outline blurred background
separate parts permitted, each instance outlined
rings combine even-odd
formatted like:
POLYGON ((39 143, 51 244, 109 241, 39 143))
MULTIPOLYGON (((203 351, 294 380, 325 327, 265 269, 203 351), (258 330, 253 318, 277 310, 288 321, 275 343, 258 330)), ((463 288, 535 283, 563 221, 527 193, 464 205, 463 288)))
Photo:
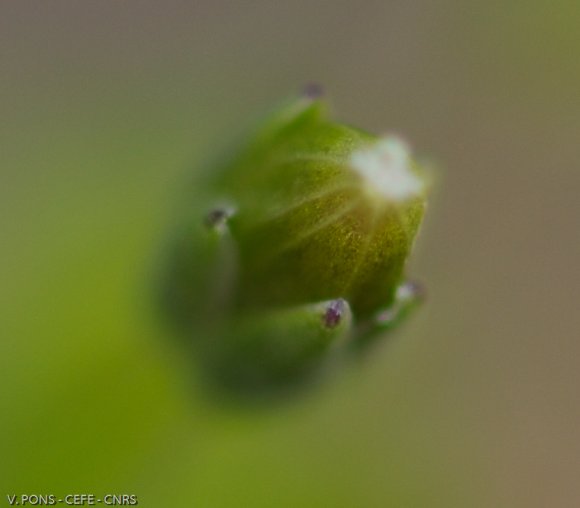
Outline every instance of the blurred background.
POLYGON ((246 1, 58 1, 2 2, 0 17, 0 495, 54 493, 135 494, 145 507, 562 507, 580 507, 580 313, 578 307, 580 244, 580 58, 580 3, 566 0, 513 2, 413 1, 246 1), (259 116, 312 80, 324 84, 339 119, 375 132, 397 132, 437 165, 439 182, 409 271, 428 285, 429 301, 411 320, 376 347, 366 360, 291 402, 264 408, 233 408, 215 404, 188 373, 192 365, 155 318, 150 280, 193 173, 259 116))

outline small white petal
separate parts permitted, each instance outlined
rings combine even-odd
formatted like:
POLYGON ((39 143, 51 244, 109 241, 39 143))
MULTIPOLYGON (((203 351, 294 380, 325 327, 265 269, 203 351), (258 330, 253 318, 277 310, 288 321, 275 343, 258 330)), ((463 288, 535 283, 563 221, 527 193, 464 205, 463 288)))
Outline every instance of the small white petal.
POLYGON ((421 179, 411 168, 411 162, 408 148, 404 142, 394 137, 389 137, 380 140, 370 147, 353 152, 351 156, 351 167, 363 178, 363 185, 370 194, 378 195, 391 202, 403 202, 411 198, 420 196, 424 190, 424 183, 421 179))

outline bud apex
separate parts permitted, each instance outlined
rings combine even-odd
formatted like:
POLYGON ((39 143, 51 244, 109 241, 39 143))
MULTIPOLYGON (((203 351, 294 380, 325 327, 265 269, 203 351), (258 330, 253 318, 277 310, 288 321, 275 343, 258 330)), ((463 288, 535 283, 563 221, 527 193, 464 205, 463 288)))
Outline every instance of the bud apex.
POLYGON ((324 324, 327 328, 333 328, 337 326, 340 322, 342 318, 345 308, 346 302, 342 299, 336 299, 338 300, 331 301, 326 308, 323 318, 324 324))
POLYGON ((211 229, 221 230, 226 225, 227 219, 231 216, 231 212, 224 208, 214 208, 207 214, 204 221, 206 226, 211 229))

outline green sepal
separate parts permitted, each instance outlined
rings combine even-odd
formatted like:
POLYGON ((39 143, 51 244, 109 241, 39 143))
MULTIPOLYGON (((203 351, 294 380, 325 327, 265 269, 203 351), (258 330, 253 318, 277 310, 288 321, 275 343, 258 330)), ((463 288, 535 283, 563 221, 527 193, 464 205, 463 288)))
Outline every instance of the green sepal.
POLYGON ((228 219, 232 212, 230 207, 224 205, 200 211, 196 221, 191 221, 181 231, 174 243, 170 261, 170 271, 165 279, 165 305, 178 320, 195 329, 212 327, 212 323, 220 320, 227 316, 233 303, 238 277, 238 248, 229 230, 228 219))
POLYGON ((320 303, 258 312, 242 313, 235 317, 219 330, 219 336, 211 337, 204 345, 206 358, 210 359, 211 370, 221 381, 231 385, 240 384, 244 387, 287 383, 299 380, 313 371, 330 356, 329 351, 336 348, 350 334, 352 327, 352 315, 348 303, 340 299, 320 303))

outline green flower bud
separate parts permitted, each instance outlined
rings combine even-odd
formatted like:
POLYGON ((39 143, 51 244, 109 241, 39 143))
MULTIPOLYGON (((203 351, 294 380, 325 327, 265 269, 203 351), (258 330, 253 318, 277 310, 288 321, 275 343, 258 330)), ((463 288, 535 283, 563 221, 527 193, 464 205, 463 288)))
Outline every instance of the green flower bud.
POLYGON ((261 384, 298 378, 323 360, 329 350, 342 337, 359 342, 382 329, 392 328, 414 305, 420 292, 417 285, 405 282, 404 270, 424 213, 428 189, 427 178, 410 155, 407 145, 395 137, 379 137, 329 120, 324 100, 307 93, 279 109, 228 162, 201 176, 192 208, 193 218, 183 232, 172 265, 169 288, 170 304, 194 329, 204 363, 235 383, 242 379, 261 384))

